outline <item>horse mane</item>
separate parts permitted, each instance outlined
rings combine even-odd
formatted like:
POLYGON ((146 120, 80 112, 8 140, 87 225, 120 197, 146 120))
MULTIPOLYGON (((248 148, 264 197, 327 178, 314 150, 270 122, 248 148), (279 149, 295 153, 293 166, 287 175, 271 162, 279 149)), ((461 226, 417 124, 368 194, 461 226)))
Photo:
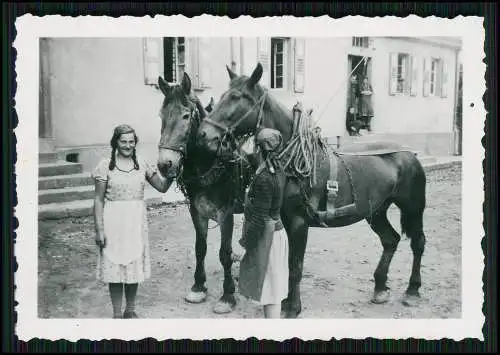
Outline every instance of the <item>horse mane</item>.
POLYGON ((272 124, 274 128, 282 132, 284 141, 285 143, 292 137, 293 123, 293 117, 292 110, 287 108, 273 96, 271 92, 260 84, 259 83, 255 84, 254 88, 248 88, 247 82, 248 84, 249 77, 244 75, 234 79, 229 86, 231 87, 250 94, 250 96, 257 100, 264 94, 266 94, 266 100, 265 100, 262 112, 263 116, 262 119, 262 123, 272 124), (277 114, 287 119, 285 120, 276 120, 275 118, 277 114), (278 126, 282 122, 284 126, 278 126))

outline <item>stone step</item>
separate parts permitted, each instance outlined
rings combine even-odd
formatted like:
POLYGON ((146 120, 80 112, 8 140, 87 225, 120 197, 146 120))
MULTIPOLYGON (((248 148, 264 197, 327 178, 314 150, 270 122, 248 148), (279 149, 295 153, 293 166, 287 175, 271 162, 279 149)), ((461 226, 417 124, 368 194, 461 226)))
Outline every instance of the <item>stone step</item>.
MULTIPOLYGON (((93 214, 94 199, 85 199, 81 200, 78 200, 60 203, 39 204, 38 209, 38 216, 39 220, 54 219, 60 219, 70 217, 83 217, 92 216, 93 214)), ((160 197, 151 195, 151 196, 144 198, 147 206, 160 204, 165 201, 160 197)), ((173 201, 168 202, 179 202, 184 201, 181 199, 173 201)))
POLYGON ((38 217, 40 220, 49 219, 58 219, 70 217, 82 217, 91 216, 93 213, 93 209, 94 199, 86 199, 84 200, 80 200, 62 203, 54 203, 39 205, 38 210, 38 217))
POLYGON ((62 175, 77 174, 82 173, 83 169, 82 164, 78 163, 74 163, 62 161, 58 161, 54 163, 43 163, 39 164, 39 176, 41 177, 62 175))
POLYGON ((82 186, 89 185, 93 185, 94 183, 93 179, 90 173, 81 173, 77 174, 63 175, 48 176, 40 177, 39 179, 38 186, 39 190, 54 189, 60 189, 70 187, 82 186))
POLYGON ((39 153, 39 163, 53 163, 57 162, 58 158, 58 154, 54 152, 48 152, 50 153, 45 152, 47 153, 39 153))
POLYGON ((38 202, 40 205, 44 204, 69 202, 79 200, 92 199, 94 196, 94 185, 89 185, 87 186, 81 186, 71 187, 59 189, 39 190, 38 197, 38 202))

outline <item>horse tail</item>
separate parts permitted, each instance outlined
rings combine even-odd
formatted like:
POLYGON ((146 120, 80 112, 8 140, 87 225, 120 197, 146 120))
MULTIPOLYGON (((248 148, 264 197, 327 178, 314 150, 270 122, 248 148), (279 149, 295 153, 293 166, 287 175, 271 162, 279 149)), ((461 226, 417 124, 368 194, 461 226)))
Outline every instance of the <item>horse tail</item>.
POLYGON ((404 183, 407 192, 405 198, 397 203, 401 209, 400 219, 402 235, 405 235, 409 238, 419 235, 423 232, 423 215, 426 205, 426 177, 422 166, 419 161, 415 159, 408 169, 403 175, 406 175, 405 184, 404 183))

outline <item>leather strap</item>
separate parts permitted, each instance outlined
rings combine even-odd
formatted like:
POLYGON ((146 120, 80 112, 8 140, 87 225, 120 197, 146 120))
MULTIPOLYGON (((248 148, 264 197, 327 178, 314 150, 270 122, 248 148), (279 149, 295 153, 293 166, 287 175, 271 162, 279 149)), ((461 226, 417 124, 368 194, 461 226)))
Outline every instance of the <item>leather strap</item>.
POLYGON ((328 149, 330 160, 330 174, 329 179, 327 182, 327 213, 332 216, 335 212, 335 202, 339 188, 337 179, 338 169, 338 164, 336 156, 328 149))

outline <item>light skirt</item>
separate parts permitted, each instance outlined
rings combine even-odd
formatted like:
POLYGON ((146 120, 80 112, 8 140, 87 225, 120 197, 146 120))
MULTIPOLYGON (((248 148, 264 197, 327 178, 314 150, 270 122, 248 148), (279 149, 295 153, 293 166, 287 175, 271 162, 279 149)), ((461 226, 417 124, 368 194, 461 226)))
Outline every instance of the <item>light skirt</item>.
POLYGON ((98 280, 108 283, 139 283, 150 277, 151 272, 150 268, 150 257, 147 216, 147 212, 143 201, 134 200, 132 201, 106 201, 104 207, 104 221, 106 240, 107 245, 101 253, 98 249, 97 262, 97 270, 96 275, 98 280))
POLYGON ((273 239, 269 255, 269 260, 260 300, 257 303, 261 305, 276 304, 280 304, 282 300, 286 298, 288 294, 288 285, 289 273, 288 260, 289 248, 287 235, 284 228, 274 232, 273 239))

